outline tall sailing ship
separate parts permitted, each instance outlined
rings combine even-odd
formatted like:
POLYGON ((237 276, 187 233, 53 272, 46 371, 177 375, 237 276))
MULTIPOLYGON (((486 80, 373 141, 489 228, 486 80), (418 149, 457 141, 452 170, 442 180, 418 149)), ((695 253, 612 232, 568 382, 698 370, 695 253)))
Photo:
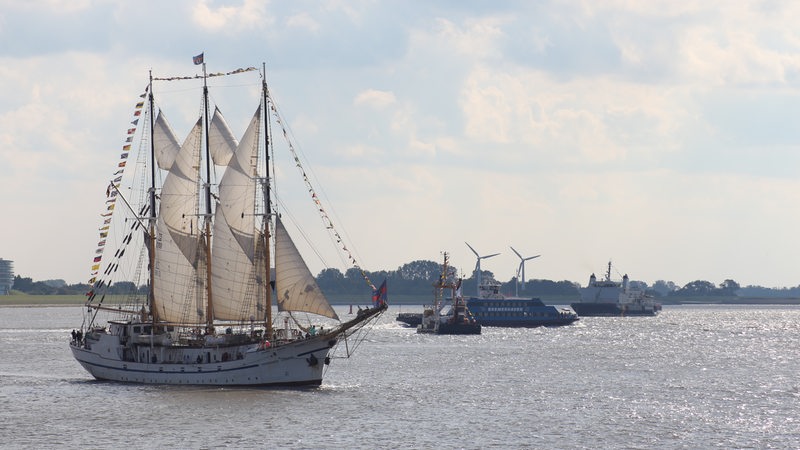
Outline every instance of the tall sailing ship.
POLYGON ((70 348, 77 361, 96 379, 140 383, 202 385, 281 386, 320 386, 325 369, 342 346, 348 357, 386 307, 384 285, 376 289, 362 269, 366 288, 372 288, 374 305, 350 320, 342 321, 322 292, 291 237, 282 214, 285 208, 276 194, 271 133, 274 121, 284 137, 289 151, 325 227, 353 265, 359 267, 323 207, 303 167, 269 91, 262 68, 258 105, 241 139, 237 141, 218 108, 209 106, 209 76, 233 76, 258 70, 252 67, 227 73, 208 74, 201 53, 194 62, 202 65, 203 75, 151 79, 135 108, 124 150, 106 191, 107 199, 84 316, 81 328, 73 331, 70 348), (177 80, 202 80, 201 115, 180 145, 161 107, 157 108, 152 83, 177 80), (138 134, 143 139, 136 158, 130 144, 138 134), (217 184, 214 177, 217 170, 223 171, 217 184))

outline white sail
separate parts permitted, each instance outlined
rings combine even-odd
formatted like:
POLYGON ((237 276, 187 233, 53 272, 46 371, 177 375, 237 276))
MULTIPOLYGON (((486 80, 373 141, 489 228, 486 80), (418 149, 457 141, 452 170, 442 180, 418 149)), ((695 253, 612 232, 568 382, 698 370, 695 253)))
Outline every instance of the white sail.
POLYGON ((155 157, 159 168, 165 170, 169 170, 174 162, 177 155, 181 148, 173 131, 167 121, 163 111, 160 111, 154 123, 153 136, 155 157))
POLYGON ((255 212, 254 208, 257 167, 258 139, 261 113, 258 107, 241 142, 230 160, 219 185, 219 203, 216 210, 214 226, 212 250, 212 290, 214 298, 214 315, 217 320, 246 320, 250 317, 263 318, 264 305, 263 298, 256 300, 254 289, 257 277, 263 278, 263 274, 259 274, 255 265, 256 231, 255 212))
POLYGON ((201 323, 205 321, 206 297, 204 290, 198 288, 195 269, 186 260, 183 254, 172 239, 162 219, 158 218, 156 250, 153 291, 154 298, 153 309, 159 320, 180 323, 201 323))
POLYGON ((197 257, 197 243, 200 234, 198 228, 199 159, 199 154, 202 135, 202 121, 198 120, 182 146, 171 167, 162 187, 159 217, 163 218, 165 224, 176 244, 183 254, 189 264, 195 266, 197 257))
POLYGON ((215 165, 224 166, 228 164, 237 147, 236 140, 218 108, 216 108, 208 129, 209 137, 209 148, 212 159, 215 165))
POLYGON ((199 241, 199 233, 197 227, 197 206, 199 167, 198 162, 202 127, 199 120, 176 155, 162 186, 160 209, 157 221, 154 284, 154 310, 161 320, 177 322, 202 322, 205 315, 205 290, 199 288, 197 273, 199 241))
POLYGON ((314 278, 279 217, 276 221, 275 252, 275 285, 278 307, 280 311, 299 311, 312 313, 338 320, 338 316, 319 288, 314 278))

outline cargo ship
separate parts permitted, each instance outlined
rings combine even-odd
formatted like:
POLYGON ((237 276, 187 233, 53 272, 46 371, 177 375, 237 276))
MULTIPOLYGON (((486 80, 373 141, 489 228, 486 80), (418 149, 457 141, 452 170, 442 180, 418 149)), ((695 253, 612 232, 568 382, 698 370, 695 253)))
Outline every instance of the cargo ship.
POLYGON ((656 316, 661 309, 661 305, 655 301, 653 297, 640 289, 635 289, 630 286, 628 275, 624 275, 621 282, 611 280, 611 273, 612 265, 610 261, 604 279, 598 280, 594 273, 590 277, 587 287, 580 288, 581 301, 570 305, 573 310, 580 316, 656 316))

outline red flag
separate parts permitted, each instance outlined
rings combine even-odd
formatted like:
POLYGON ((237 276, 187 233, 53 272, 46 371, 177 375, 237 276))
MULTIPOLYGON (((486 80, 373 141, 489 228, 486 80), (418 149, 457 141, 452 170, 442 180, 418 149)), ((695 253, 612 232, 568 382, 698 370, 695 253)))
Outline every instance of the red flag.
POLYGON ((372 298, 373 306, 378 307, 384 305, 386 302, 388 297, 387 288, 387 282, 388 281, 384 280, 380 287, 373 292, 372 298))

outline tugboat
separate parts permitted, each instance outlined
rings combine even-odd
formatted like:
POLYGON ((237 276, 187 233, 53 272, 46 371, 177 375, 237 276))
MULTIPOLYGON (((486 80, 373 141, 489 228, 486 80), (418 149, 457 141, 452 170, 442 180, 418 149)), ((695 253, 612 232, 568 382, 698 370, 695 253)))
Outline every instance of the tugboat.
POLYGON ((661 305, 655 302, 653 297, 646 294, 643 290, 631 288, 629 284, 629 279, 626 273, 621 282, 611 280, 611 264, 609 260, 607 272, 604 279, 598 280, 594 273, 590 277, 588 286, 580 289, 581 302, 569 305, 581 316, 656 316, 661 309, 661 305))
POLYGON ((433 305, 425 308, 420 323, 417 327, 417 333, 429 333, 443 335, 462 335, 481 334, 481 326, 474 318, 461 295, 461 279, 454 283, 454 276, 448 273, 449 261, 449 254, 444 251, 444 261, 441 274, 435 288, 435 296, 433 305), (450 298, 445 298, 443 294, 445 289, 450 289, 450 298))

